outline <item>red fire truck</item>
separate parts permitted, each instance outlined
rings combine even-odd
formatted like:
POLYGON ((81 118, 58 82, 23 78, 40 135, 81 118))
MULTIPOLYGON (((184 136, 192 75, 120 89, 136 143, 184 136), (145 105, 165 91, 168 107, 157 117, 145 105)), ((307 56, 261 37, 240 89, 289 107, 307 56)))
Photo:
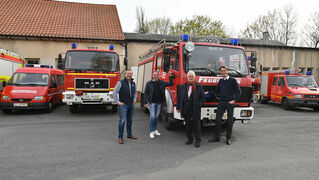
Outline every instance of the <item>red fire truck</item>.
MULTIPOLYGON (((184 35, 182 41, 175 43, 167 43, 163 40, 144 54, 140 56, 138 67, 137 89, 143 101, 143 95, 146 82, 152 79, 152 71, 158 70, 160 73, 160 80, 168 81, 169 77, 168 72, 172 72, 175 76, 174 82, 173 86, 165 88, 165 100, 162 107, 161 114, 161 118, 165 128, 169 130, 172 129, 177 122, 184 122, 180 115, 176 110, 177 97, 180 88, 186 81, 186 75, 189 70, 196 72, 196 81, 204 86, 205 91, 213 91, 216 89, 218 81, 221 78, 219 68, 222 65, 226 65, 229 67, 228 71, 230 76, 233 76, 238 82, 242 91, 242 94, 234 110, 234 116, 235 120, 239 120, 243 123, 249 123, 253 116, 254 108, 249 106, 252 98, 252 87, 250 75, 244 48, 237 46, 198 42, 192 42, 188 41, 188 36, 184 35)), ((215 124, 215 120, 218 101, 217 97, 213 95, 208 95, 205 104, 201 109, 201 118, 203 126, 215 124)), ((225 123, 227 115, 223 116, 224 121, 225 123)), ((141 104, 143 107, 143 102, 141 104)))
MULTIPOLYGON (((269 101, 276 102, 281 104, 283 108, 288 110, 297 107, 310 107, 317 111, 319 110, 319 91, 318 84, 315 79, 313 75, 304 75, 296 73, 292 73, 288 70, 286 71, 275 71, 263 72, 261 76, 261 80, 260 103, 266 103, 269 101)), ((308 71, 307 74, 311 74, 308 71)))
POLYGON ((112 96, 112 92, 117 82, 120 78, 120 71, 119 56, 114 50, 114 46, 110 44, 110 50, 104 50, 95 48, 81 49, 76 49, 76 44, 72 43, 72 49, 66 52, 64 64, 62 61, 62 55, 59 53, 59 68, 64 70, 66 74, 65 91, 63 94, 63 102, 67 104, 71 113, 77 112, 79 105, 97 105, 112 106, 113 112, 117 111, 117 106, 112 96))

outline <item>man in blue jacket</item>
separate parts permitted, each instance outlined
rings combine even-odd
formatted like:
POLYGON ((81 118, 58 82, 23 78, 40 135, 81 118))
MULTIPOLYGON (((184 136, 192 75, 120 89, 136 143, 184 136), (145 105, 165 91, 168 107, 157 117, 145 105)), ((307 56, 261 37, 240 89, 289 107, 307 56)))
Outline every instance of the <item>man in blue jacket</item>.
POLYGON ((127 137, 127 138, 132 139, 137 139, 137 137, 132 135, 132 122, 134 111, 134 105, 136 102, 137 97, 137 93, 135 83, 134 83, 132 78, 133 72, 129 69, 127 69, 125 74, 125 78, 122 80, 117 82, 113 92, 113 96, 115 101, 119 106, 119 112, 120 118, 118 128, 119 132, 118 139, 119 144, 124 144, 124 142, 123 138, 125 121, 126 121, 127 137), (119 98, 118 96, 119 93, 119 98))
POLYGON ((238 84, 236 79, 229 76, 228 74, 228 70, 227 66, 221 66, 220 68, 220 72, 223 78, 219 80, 215 94, 219 97, 219 101, 217 109, 216 119, 215 126, 215 137, 214 137, 208 141, 211 142, 219 142, 220 140, 221 128, 221 122, 223 114, 224 114, 225 110, 227 110, 227 121, 226 144, 229 145, 231 144, 231 137, 233 125, 233 114, 235 102, 237 100, 240 98, 241 91, 238 84))
POLYGON ((169 83, 159 79, 159 72, 155 70, 152 74, 152 80, 147 82, 145 87, 144 96, 144 103, 145 108, 149 108, 150 114, 149 128, 150 132, 150 138, 155 138, 155 135, 160 137, 161 133, 157 130, 157 124, 158 118, 161 108, 162 103, 165 99, 165 87, 173 85, 173 79, 174 77, 172 73, 169 73, 169 83))

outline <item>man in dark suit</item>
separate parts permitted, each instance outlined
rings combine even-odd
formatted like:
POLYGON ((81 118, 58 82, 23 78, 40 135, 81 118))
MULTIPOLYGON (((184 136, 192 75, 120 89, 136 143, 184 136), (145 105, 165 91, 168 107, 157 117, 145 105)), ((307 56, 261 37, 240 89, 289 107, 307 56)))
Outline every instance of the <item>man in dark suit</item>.
POLYGON ((199 83, 195 82, 195 75, 194 71, 189 71, 187 74, 187 82, 181 86, 180 91, 178 94, 177 104, 176 108, 177 112, 181 113, 181 115, 184 119, 186 124, 186 133, 187 139, 186 144, 189 145, 193 143, 193 136, 192 129, 194 129, 195 139, 195 146, 196 148, 200 147, 201 137, 201 126, 200 122, 201 108, 205 101, 204 89, 203 88, 199 83))

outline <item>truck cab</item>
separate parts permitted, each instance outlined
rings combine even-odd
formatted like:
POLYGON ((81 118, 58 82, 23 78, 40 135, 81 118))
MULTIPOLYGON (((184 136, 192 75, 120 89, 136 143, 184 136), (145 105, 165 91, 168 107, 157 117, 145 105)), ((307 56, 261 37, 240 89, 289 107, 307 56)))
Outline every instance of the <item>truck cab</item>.
POLYGON ((62 94, 64 90, 64 72, 59 70, 53 69, 42 65, 38 66, 34 65, 27 65, 27 67, 20 68, 13 74, 11 78, 7 84, 5 82, 5 87, 1 96, 1 105, 3 112, 7 114, 14 110, 39 109, 43 109, 47 112, 51 112, 54 105, 62 101, 62 94))

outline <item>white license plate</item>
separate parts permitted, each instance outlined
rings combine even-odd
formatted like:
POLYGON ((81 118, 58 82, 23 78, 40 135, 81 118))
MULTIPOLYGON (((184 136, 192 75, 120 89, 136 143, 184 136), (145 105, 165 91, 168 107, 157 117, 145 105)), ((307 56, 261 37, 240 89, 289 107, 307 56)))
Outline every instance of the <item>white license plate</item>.
POLYGON ((28 105, 28 103, 14 103, 14 107, 27 107, 28 105))

